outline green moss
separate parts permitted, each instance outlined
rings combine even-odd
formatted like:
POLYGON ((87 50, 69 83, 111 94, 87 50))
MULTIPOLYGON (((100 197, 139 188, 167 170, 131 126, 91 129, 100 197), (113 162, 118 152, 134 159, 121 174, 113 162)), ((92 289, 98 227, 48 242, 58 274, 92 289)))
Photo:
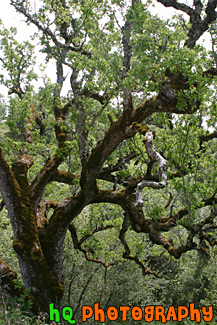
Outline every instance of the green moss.
POLYGON ((145 135, 148 130, 148 127, 144 125, 140 124, 142 123, 133 122, 132 125, 132 127, 136 129, 140 134, 145 135))

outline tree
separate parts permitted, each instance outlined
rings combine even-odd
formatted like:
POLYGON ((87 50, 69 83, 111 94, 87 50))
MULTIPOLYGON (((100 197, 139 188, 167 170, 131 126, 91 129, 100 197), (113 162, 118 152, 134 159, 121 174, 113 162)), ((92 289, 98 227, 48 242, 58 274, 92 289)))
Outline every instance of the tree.
MULTIPOLYGON (((65 236, 70 231, 74 247, 82 252, 88 260, 110 267, 111 263, 97 257, 81 245, 96 233, 113 228, 114 224, 101 220, 101 224, 79 238, 74 222, 83 211, 93 205, 120 206, 123 215, 119 235, 123 248, 123 257, 136 263, 145 274, 158 275, 136 255, 132 254, 125 236, 130 226, 135 233, 146 233, 153 244, 162 246, 169 254, 178 260, 186 251, 196 250, 208 255, 212 246, 216 245, 215 233, 216 225, 216 171, 215 166, 216 128, 216 77, 217 73, 215 57, 216 1, 209 0, 202 4, 199 0, 190 5, 170 0, 157 0, 166 7, 173 7, 181 14, 165 22, 149 12, 149 4, 139 0, 125 1, 42 0, 36 8, 30 0, 11 0, 11 5, 25 17, 27 23, 37 26, 41 49, 45 56, 45 64, 54 59, 56 66, 56 84, 43 77, 44 85, 34 90, 35 70, 34 46, 27 40, 21 44, 16 41, 16 29, 7 30, 1 25, 2 66, 5 73, 1 77, 2 84, 8 87, 10 99, 8 125, 13 135, 10 139, 3 139, 0 154, 0 189, 3 200, 1 206, 7 209, 14 235, 13 247, 17 255, 24 286, 29 289, 34 311, 48 311, 50 303, 60 304, 64 288, 62 269, 62 255, 65 236), (212 52, 196 43, 206 31, 212 34, 212 52), (62 96, 67 74, 70 74, 70 87, 67 96, 62 96), (59 201, 55 194, 57 188, 65 192, 65 198, 59 201), (179 232, 177 238, 170 237, 175 229, 179 232), (48 194, 52 182, 52 192, 48 194)), ((1 259, 1 286, 9 296, 19 295, 12 280, 18 275, 1 259)))

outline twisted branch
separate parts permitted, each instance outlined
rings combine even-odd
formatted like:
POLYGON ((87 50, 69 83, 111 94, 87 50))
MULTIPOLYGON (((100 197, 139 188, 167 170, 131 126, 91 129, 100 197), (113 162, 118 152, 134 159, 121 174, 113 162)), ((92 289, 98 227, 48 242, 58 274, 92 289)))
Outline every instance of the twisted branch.
POLYGON ((165 187, 166 186, 167 178, 167 168, 168 170, 167 162, 160 154, 157 150, 154 144, 154 135, 152 131, 148 130, 146 132, 146 127, 141 128, 143 127, 137 123, 133 123, 133 127, 136 128, 141 133, 145 136, 144 141, 147 154, 149 158, 152 162, 158 162, 159 164, 159 172, 160 180, 158 183, 157 181, 145 180, 144 179, 140 182, 138 183, 136 191, 136 205, 143 205, 142 194, 142 189, 145 187, 150 187, 156 189, 160 189, 165 187))
POLYGON ((89 257, 90 251, 83 248, 82 247, 83 242, 92 236, 93 234, 103 230, 104 230, 115 227, 113 225, 109 225, 101 227, 98 228, 94 230, 89 234, 85 235, 84 237, 79 240, 77 234, 77 230, 73 223, 71 222, 68 228, 69 232, 70 230, 72 240, 74 245, 74 248, 77 249, 83 253, 87 261, 91 261, 92 262, 101 264, 106 268, 107 268, 112 265, 115 265, 112 262, 106 263, 104 261, 97 259, 89 257))

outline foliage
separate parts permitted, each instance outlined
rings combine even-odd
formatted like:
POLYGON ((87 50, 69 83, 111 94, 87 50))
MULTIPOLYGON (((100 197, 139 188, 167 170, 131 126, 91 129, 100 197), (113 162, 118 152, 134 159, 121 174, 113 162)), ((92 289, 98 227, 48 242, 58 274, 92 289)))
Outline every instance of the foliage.
MULTIPOLYGON (((35 315, 41 311, 48 313, 50 303, 71 305, 80 320, 80 306, 97 301, 104 307, 126 305, 187 305, 194 301, 198 307, 215 304, 216 295, 215 259, 217 204, 216 189, 216 115, 216 14, 216 3, 210 0, 203 4, 196 1, 192 6, 172 1, 157 0, 164 5, 173 7, 188 16, 175 16, 165 20, 151 13, 151 2, 133 1, 45 0, 39 2, 11 0, 11 4, 27 23, 37 26, 38 32, 29 40, 17 42, 17 28, 6 29, 0 20, 1 85, 8 90, 7 101, 1 96, 0 111, 2 133, 0 137, 0 188, 2 200, 0 204, 1 257, 0 268, 3 288, 10 298, 16 296, 16 287, 11 279, 16 274, 12 269, 18 270, 18 278, 22 278, 24 287, 21 304, 25 311, 31 309, 35 315), (208 50, 196 41, 207 31, 211 34, 212 49, 208 50), (52 80, 46 74, 46 66, 56 68, 56 79, 52 80), (44 59, 44 66, 37 68, 37 55, 44 59), (32 299, 32 306, 23 306, 25 299, 32 299)), ((31 321, 16 304, 14 316, 3 318, 9 322, 23 316, 26 322, 31 321)), ((2 318, 9 314, 10 305, 3 309, 2 318)))

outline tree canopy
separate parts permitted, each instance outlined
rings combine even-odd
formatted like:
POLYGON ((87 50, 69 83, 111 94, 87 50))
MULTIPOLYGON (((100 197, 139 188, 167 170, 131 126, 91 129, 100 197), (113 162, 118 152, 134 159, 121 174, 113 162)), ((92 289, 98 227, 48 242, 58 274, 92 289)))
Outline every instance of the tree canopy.
MULTIPOLYGON (((17 30, 13 27, 9 30, 0 22, 1 74, 1 84, 8 88, 8 100, 0 103, 1 124, 4 131, 1 135, 0 162, 0 190, 2 198, 0 211, 7 211, 13 231, 13 246, 18 260, 24 286, 28 289, 35 313, 42 311, 47 312, 51 302, 60 305, 64 290, 63 267, 63 249, 66 236, 70 234, 74 248, 82 253, 88 261, 102 265, 108 269, 122 258, 135 263, 145 276, 161 277, 161 273, 149 263, 152 250, 159 247, 169 256, 179 260, 186 252, 195 251, 208 257, 217 243, 216 234, 217 201, 216 192, 216 125, 217 121, 216 98, 216 78, 217 74, 216 39, 217 0, 182 2, 167 0, 156 0, 164 6, 176 9, 176 15, 165 20, 151 12, 152 1, 128 0, 44 0, 36 2, 29 0, 10 0, 11 5, 26 21, 27 26, 33 25, 38 29, 31 39, 19 43, 16 38, 17 30), (111 239, 109 247, 103 244, 103 235, 100 244, 94 236, 111 232, 111 239), (48 77, 45 67, 50 64, 55 67, 56 81, 48 77), (206 48, 201 41, 204 36, 210 38, 210 48, 206 48), (37 55, 44 59, 44 65, 37 69, 37 55), (134 244, 132 232, 137 239, 134 244), (144 244, 144 234, 148 244, 144 244)), ((12 280, 18 276, 5 261, 0 260, 1 287, 7 296, 13 297, 22 293, 23 287, 17 288, 12 280)))

